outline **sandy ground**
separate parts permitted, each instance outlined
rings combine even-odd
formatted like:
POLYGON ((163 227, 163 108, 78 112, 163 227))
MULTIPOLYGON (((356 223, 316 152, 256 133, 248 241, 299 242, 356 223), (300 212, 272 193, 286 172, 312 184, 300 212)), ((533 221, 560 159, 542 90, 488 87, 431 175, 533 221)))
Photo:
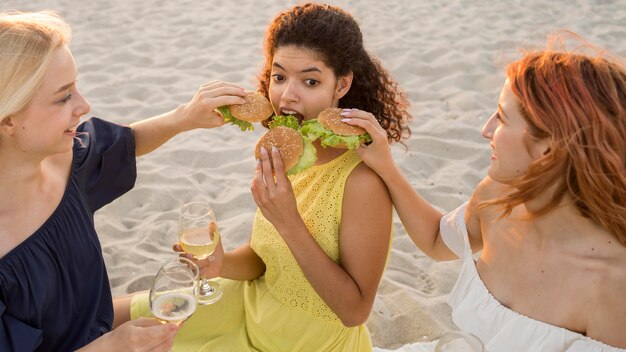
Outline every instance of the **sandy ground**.
MULTIPOLYGON (((453 209, 469 198, 474 187, 484 175, 489 162, 489 146, 480 136, 481 126, 495 109, 507 61, 518 56, 520 46, 544 46, 546 35, 560 29, 571 29, 595 44, 605 47, 623 57, 626 53, 626 1, 595 0, 401 1, 330 1, 348 10, 360 21, 369 53, 378 57, 407 92, 415 118, 411 125, 414 134, 407 143, 408 151, 394 147, 395 158, 410 181, 424 197, 445 212, 453 209)), ((262 61, 262 39, 265 28, 276 13, 297 3, 290 1, 216 0, 212 1, 84 0, 0 1, 0 9, 40 10, 49 9, 61 12, 74 29, 72 48, 79 70, 79 87, 93 106, 90 114, 120 123, 130 123, 174 108, 190 99, 199 85, 214 80, 232 81, 253 90, 262 61)), ((178 136, 157 151, 138 160, 138 177, 135 189, 97 213, 95 221, 101 239, 114 295, 147 289, 162 260, 172 255, 171 244, 176 241, 177 211, 183 201, 201 196, 213 204, 221 227, 225 249, 233 249, 249 238, 255 206, 249 190, 254 170, 253 146, 264 130, 260 128, 251 133, 242 133, 233 125, 218 129, 195 131, 178 136)), ((456 262, 436 263, 423 255, 410 241, 396 215, 393 248, 368 324, 375 346, 394 349, 408 343, 432 339, 452 327, 446 299, 459 269, 456 262)))

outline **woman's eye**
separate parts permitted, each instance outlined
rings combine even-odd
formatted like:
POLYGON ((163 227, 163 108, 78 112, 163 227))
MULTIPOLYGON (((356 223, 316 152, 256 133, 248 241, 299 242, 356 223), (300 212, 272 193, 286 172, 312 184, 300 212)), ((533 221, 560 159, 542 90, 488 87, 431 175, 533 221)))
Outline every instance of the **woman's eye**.
POLYGON ((59 101, 59 103, 66 103, 71 100, 72 96, 71 92, 70 94, 69 94, 64 98, 59 101))
POLYGON ((283 81, 285 79, 282 75, 278 74, 273 74, 272 77, 274 81, 279 82, 283 81))
POLYGON ((306 84, 309 86, 316 86, 319 82, 319 81, 312 79, 307 79, 309 80, 305 80, 306 84))

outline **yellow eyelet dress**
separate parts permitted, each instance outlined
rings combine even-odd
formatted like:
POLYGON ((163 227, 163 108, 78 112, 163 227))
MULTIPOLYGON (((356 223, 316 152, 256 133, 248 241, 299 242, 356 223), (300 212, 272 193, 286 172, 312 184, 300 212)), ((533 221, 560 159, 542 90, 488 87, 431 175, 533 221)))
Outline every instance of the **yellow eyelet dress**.
MULTIPOLYGON (((344 326, 336 315, 319 296, 304 275, 288 247, 274 228, 257 209, 252 231, 251 247, 262 259, 266 265, 266 273, 259 278, 251 281, 237 281, 218 278, 225 291, 222 299, 213 305, 201 306, 183 326, 176 337, 173 351, 231 351, 235 352, 256 351, 280 352, 309 351, 337 351, 356 352, 372 350, 370 335, 365 325, 349 328, 344 326)), ((352 170, 361 162, 355 151, 348 151, 326 164, 312 167, 290 178, 297 199, 298 209, 307 227, 325 253, 337 263, 339 256, 339 231, 345 182, 352 170)), ((134 297, 131 308, 131 317, 151 316, 146 293, 134 297)))

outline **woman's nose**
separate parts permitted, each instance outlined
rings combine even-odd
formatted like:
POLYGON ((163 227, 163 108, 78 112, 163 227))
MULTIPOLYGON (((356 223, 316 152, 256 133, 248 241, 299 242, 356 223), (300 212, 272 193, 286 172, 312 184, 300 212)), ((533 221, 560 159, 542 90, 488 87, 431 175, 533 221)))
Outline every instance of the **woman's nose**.
POLYGON ((482 129, 482 136, 487 139, 491 139, 493 136, 494 131, 497 123, 497 119, 496 114, 497 116, 498 112, 494 112, 489 118, 483 126, 482 129))
POLYGON ((298 98, 297 90, 295 86, 296 85, 291 82, 289 82, 285 84, 285 89, 281 97, 284 102, 295 102, 299 99, 298 98))
POLYGON ((87 114, 90 110, 90 105, 84 96, 78 92, 75 94, 78 95, 77 104, 74 111, 77 115, 81 116, 87 114))

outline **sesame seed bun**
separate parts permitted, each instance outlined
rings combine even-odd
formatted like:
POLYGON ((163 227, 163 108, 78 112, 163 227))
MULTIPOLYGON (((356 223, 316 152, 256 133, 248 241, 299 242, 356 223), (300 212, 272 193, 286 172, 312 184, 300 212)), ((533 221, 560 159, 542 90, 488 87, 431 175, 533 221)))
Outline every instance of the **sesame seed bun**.
POLYGON ((273 113, 273 109, 268 99, 259 92, 249 93, 245 98, 246 102, 242 104, 234 104, 229 106, 231 114, 237 119, 249 122, 260 122, 270 117, 273 113))
POLYGON ((351 125, 341 121, 345 116, 340 115, 343 110, 340 108, 328 108, 319 113, 317 118, 318 122, 324 127, 330 130, 334 133, 338 135, 350 136, 353 135, 360 135, 366 133, 366 130, 360 127, 351 125))
POLYGON ((255 149, 255 158, 260 160, 261 154, 261 147, 264 147, 268 151, 271 161, 271 151, 274 146, 279 149, 283 163, 285 171, 288 171, 298 163, 304 149, 304 143, 301 135, 297 130, 283 126, 278 126, 268 131, 257 143, 255 149))

